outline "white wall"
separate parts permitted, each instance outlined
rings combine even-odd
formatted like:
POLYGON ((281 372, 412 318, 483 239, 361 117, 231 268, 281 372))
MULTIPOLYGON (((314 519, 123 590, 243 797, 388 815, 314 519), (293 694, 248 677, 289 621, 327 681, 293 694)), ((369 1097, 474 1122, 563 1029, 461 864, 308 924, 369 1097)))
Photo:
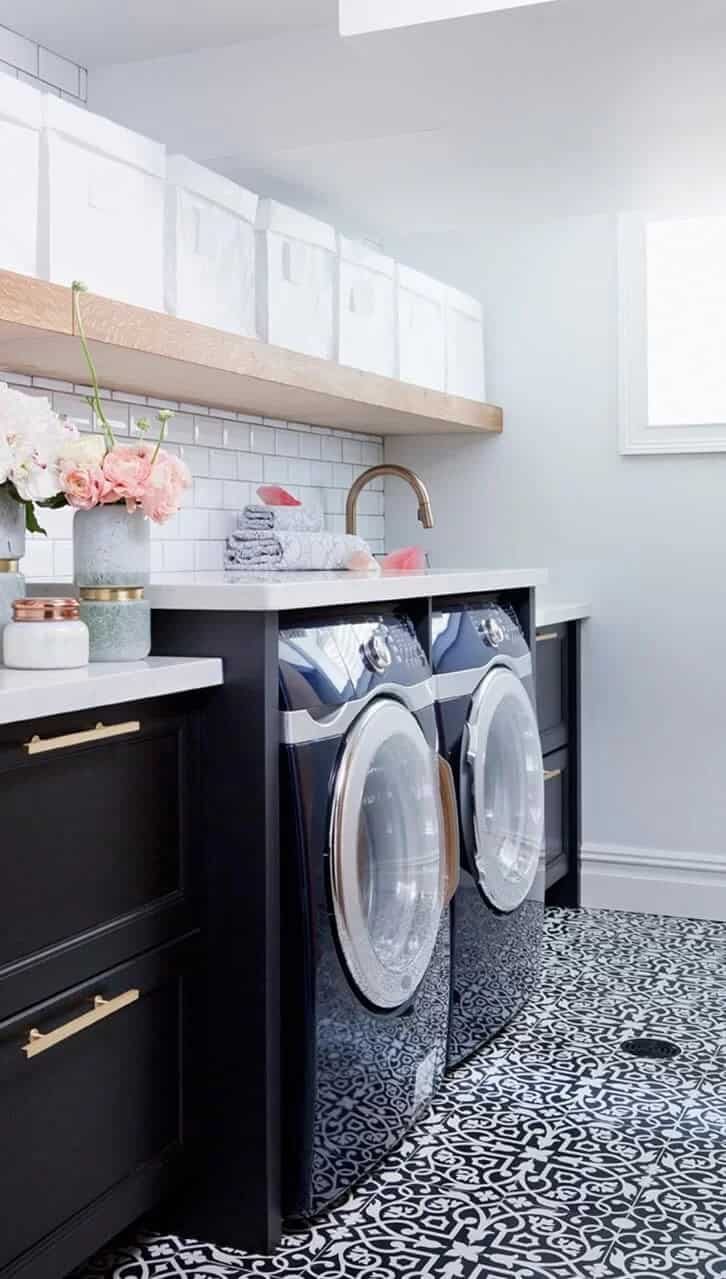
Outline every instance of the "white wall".
POLYGON ((409 492, 392 482, 387 493, 387 546, 425 541, 436 565, 488 564, 549 567, 557 593, 592 600, 593 616, 583 632, 583 830, 586 899, 598 904, 726 917, 726 455, 622 458, 616 450, 616 221, 605 215, 482 231, 493 252, 482 279, 487 321, 489 398, 506 406, 503 437, 471 441, 392 439, 386 445, 386 458, 414 466, 430 485, 437 526, 431 534, 421 534, 409 492))

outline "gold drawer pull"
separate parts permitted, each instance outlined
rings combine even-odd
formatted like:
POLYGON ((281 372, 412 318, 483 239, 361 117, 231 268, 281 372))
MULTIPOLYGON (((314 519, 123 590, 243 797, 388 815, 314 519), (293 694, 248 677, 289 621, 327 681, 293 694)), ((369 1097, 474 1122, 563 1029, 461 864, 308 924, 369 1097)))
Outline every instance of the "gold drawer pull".
POLYGON ((544 770, 544 781, 547 782, 554 780, 562 776, 564 770, 560 768, 561 769, 549 770, 544 770))
POLYGON ((539 634, 536 637, 537 643, 552 641, 560 639, 559 633, 556 631, 539 634))
POLYGON ((88 1012, 47 1033, 43 1033, 34 1028, 30 1030, 28 1041, 22 1049, 28 1059, 32 1058, 42 1053, 137 1001, 141 995, 138 989, 131 989, 110 1000, 98 995, 94 997, 94 1008, 88 1012))
POLYGON ((42 739, 37 735, 33 736, 30 741, 24 742, 24 750, 29 755, 34 755, 71 747, 86 743, 99 741, 141 731, 141 725, 139 721, 130 721, 125 723, 110 725, 99 723, 92 729, 46 739, 42 739))

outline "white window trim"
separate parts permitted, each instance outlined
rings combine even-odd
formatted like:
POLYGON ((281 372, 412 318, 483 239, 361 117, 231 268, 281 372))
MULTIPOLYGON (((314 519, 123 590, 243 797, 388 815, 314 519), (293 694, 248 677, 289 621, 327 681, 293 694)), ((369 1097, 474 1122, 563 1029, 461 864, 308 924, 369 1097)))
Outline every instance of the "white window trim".
POLYGON ((644 214, 622 214, 618 219, 618 415, 619 449, 622 454, 704 453, 726 451, 726 423, 674 426, 649 425, 648 406, 647 285, 646 276, 646 228, 648 220, 644 214))

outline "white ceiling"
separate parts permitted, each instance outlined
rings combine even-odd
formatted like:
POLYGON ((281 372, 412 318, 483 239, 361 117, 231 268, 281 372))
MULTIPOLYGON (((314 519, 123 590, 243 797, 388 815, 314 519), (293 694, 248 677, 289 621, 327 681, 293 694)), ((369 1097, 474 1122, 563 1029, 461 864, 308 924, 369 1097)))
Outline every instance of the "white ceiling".
POLYGON ((5 25, 90 68, 113 62, 123 62, 156 57, 271 35, 283 29, 303 28, 337 20, 337 0, 0 0, 0 24, 5 25))
POLYGON ((529 217, 585 215, 632 206, 698 207, 726 201, 722 140, 726 133, 726 0, 566 0, 344 40, 337 33, 337 0, 118 0, 112 8, 105 0, 0 0, 0 21, 16 9, 15 25, 63 51, 98 64, 90 77, 90 105, 253 187, 330 218, 349 232, 367 234, 414 264, 476 290, 477 261, 492 250, 491 225, 529 217))

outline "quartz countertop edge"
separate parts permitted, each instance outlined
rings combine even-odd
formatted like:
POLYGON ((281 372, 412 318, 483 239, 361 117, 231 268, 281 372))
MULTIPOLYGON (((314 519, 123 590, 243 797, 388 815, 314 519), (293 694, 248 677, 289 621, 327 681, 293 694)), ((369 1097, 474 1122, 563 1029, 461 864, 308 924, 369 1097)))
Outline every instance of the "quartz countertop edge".
POLYGON ((221 685, 223 681, 223 666, 220 658, 204 658, 151 657, 141 662, 93 663, 89 667, 72 670, 39 671, 10 669, 0 665, 0 724, 11 724, 70 712, 115 705, 221 685))
POLYGON ((164 574, 154 576, 145 593, 153 608, 166 610, 225 611, 278 611, 456 595, 540 586, 548 580, 546 570, 494 569, 463 570, 385 571, 380 575, 349 572, 274 572, 259 574, 224 572, 164 574))
POLYGON ((545 599, 540 601, 538 597, 536 604, 536 625, 538 629, 543 627, 560 625, 572 621, 581 621, 591 617, 591 604, 582 602, 560 601, 555 599, 549 600, 545 599))

